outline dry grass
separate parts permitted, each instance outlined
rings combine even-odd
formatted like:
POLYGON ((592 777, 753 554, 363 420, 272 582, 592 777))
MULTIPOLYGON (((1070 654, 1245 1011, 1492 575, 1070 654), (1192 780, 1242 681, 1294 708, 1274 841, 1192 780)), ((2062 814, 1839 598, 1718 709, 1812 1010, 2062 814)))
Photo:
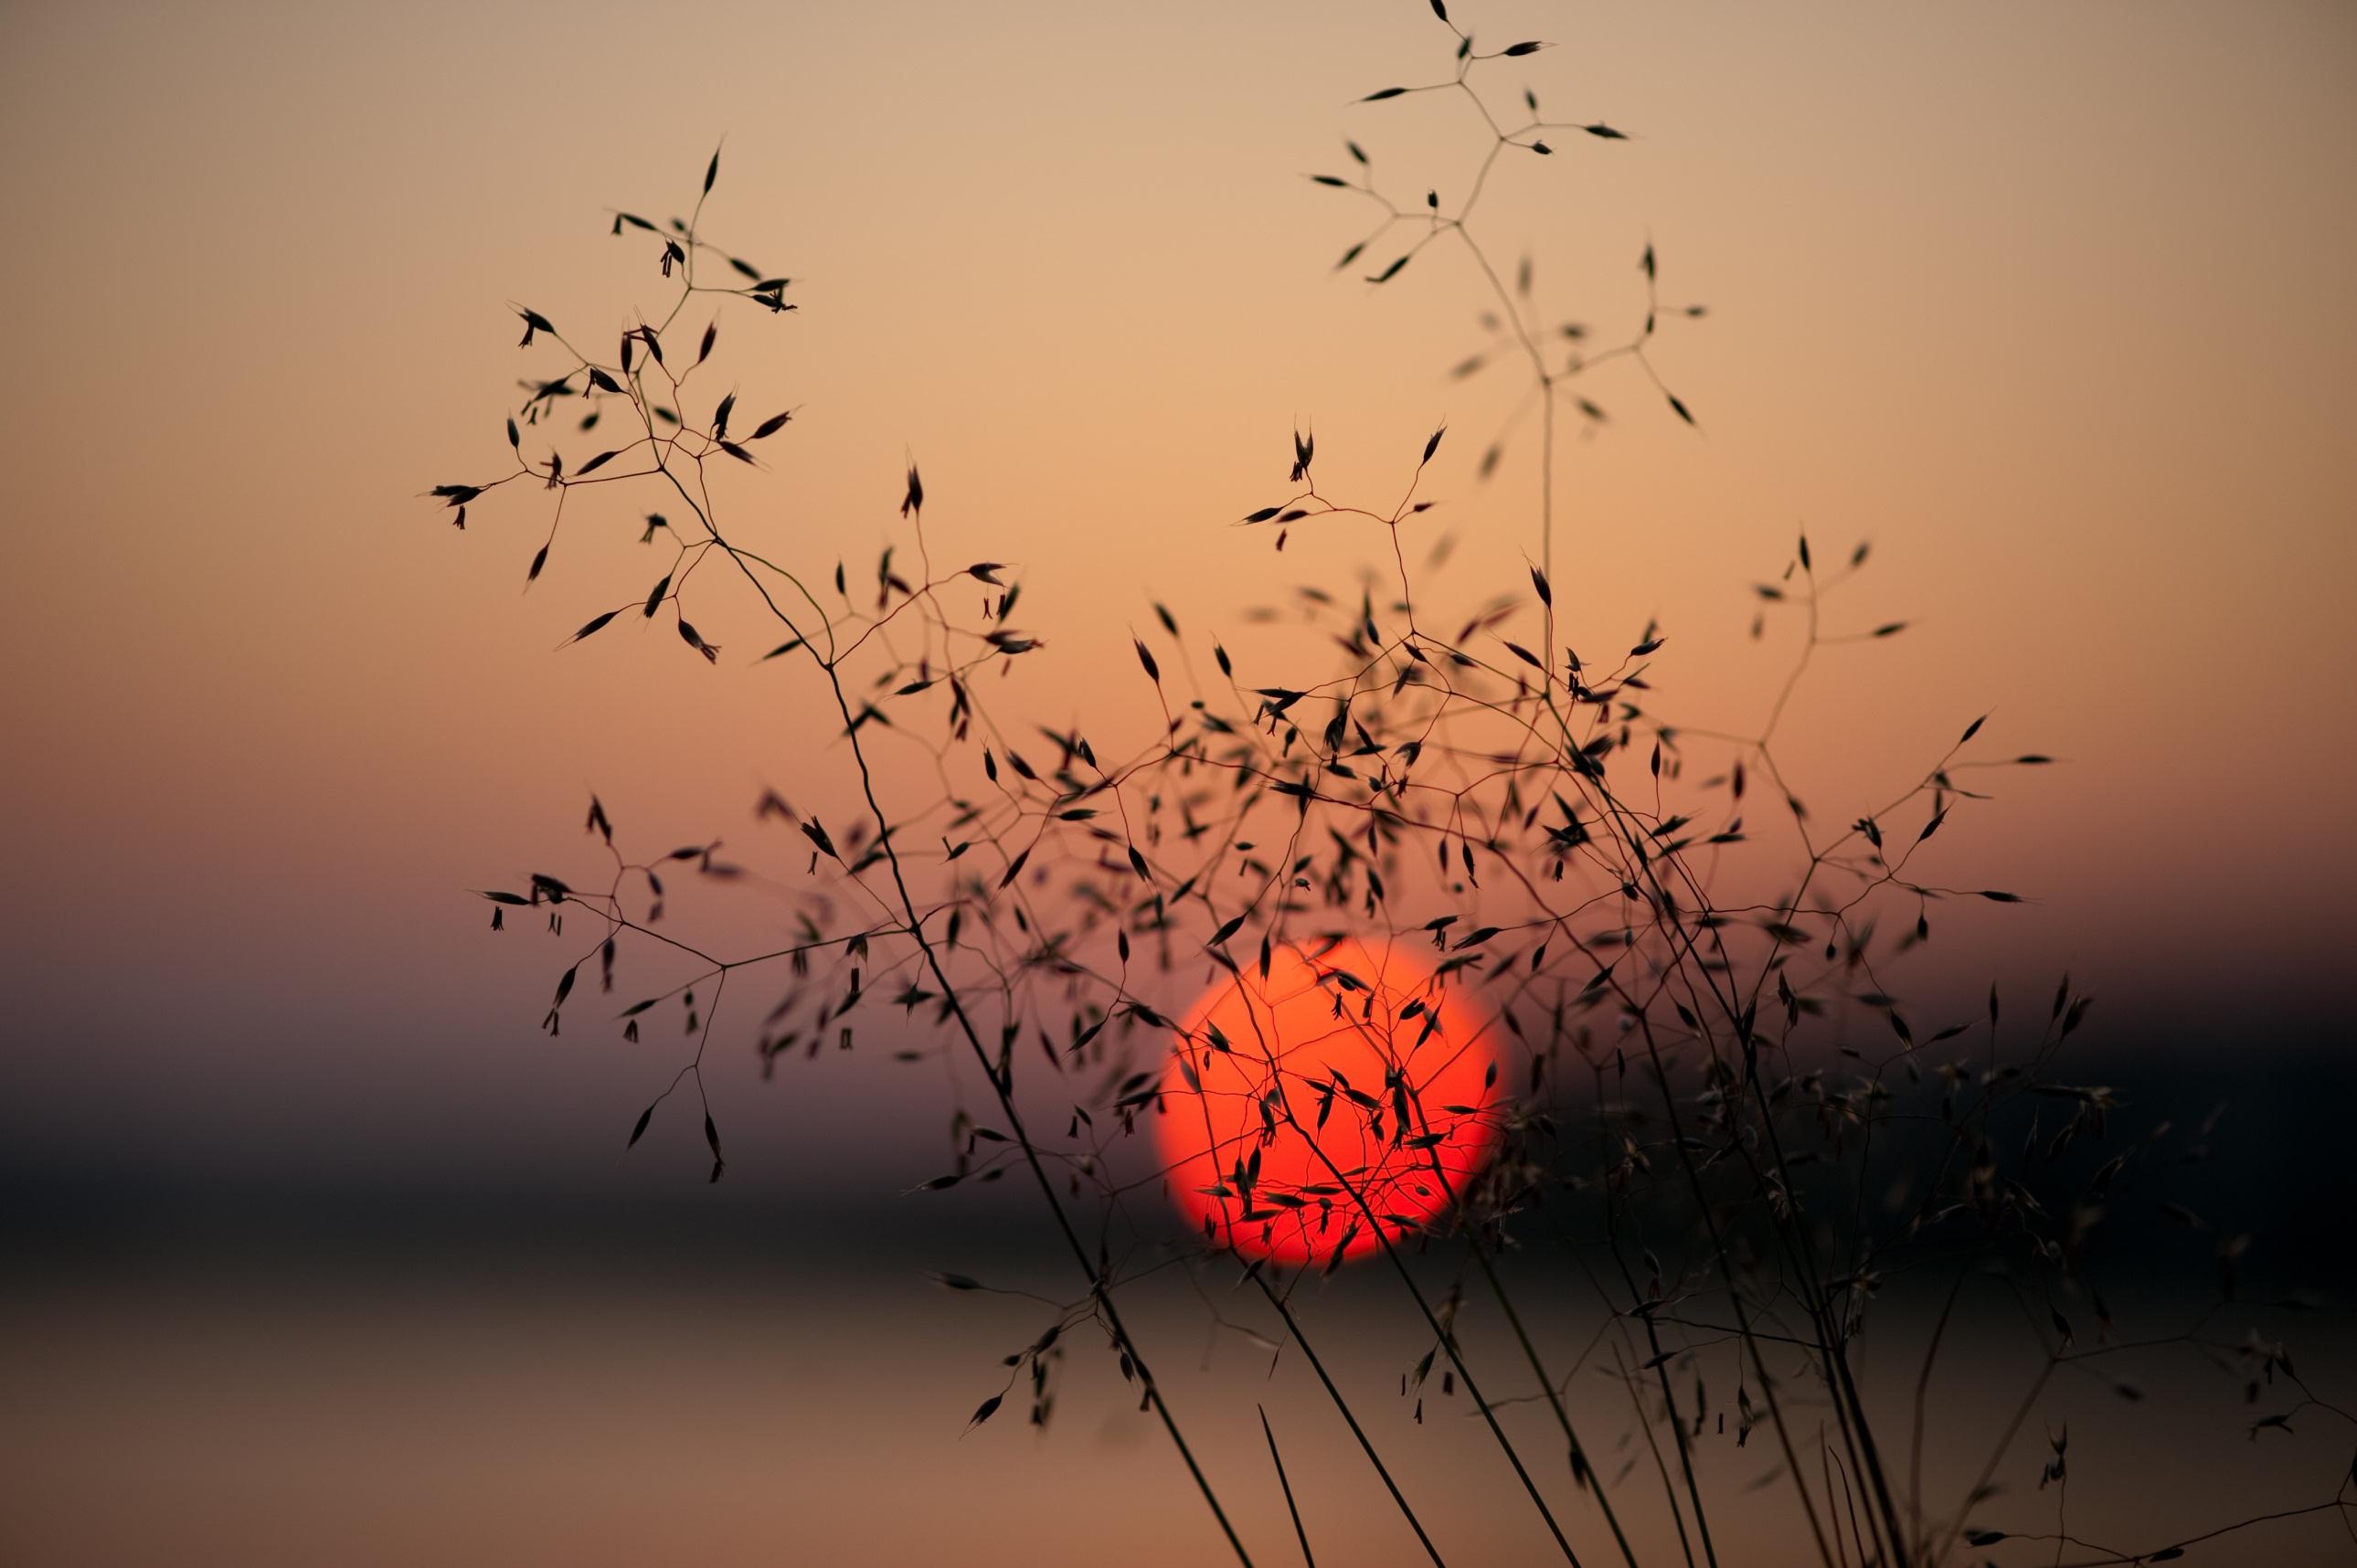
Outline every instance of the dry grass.
MULTIPOLYGON (((1375 227, 1341 261, 1375 285, 1434 245, 1466 246, 1491 296, 1497 338, 1459 370, 1496 363, 1527 381, 1510 429, 1536 411, 1542 511, 1528 580, 1471 611, 1444 612, 1408 565, 1421 484, 1446 433, 1403 454, 1396 472, 1328 484, 1311 436, 1296 431, 1284 488, 1245 499, 1240 521, 1282 551, 1292 530, 1351 529, 1376 543, 1388 571, 1342 592, 1307 589, 1285 607, 1340 652, 1320 670, 1239 669, 1168 614, 1135 650, 1157 727, 1143 738, 1038 733, 985 700, 980 681, 1038 645, 1017 618, 1022 585, 1009 567, 937 564, 926 541, 922 478, 907 473, 904 542, 856 585, 748 549, 705 484, 711 464, 756 463, 788 430, 704 393, 724 309, 773 329, 793 309, 785 281, 717 248, 702 220, 714 162, 690 215, 667 225, 619 213, 613 230, 648 246, 670 304, 603 359, 526 308, 522 341, 549 379, 532 382, 506 437, 515 452, 503 476, 437 489, 461 527, 485 498, 540 490, 550 508, 528 575, 568 542, 566 500, 590 487, 651 491, 645 596, 597 611, 575 639, 625 618, 667 619, 690 650, 748 639, 831 699, 862 813, 826 822, 774 793, 758 811, 797 828, 807 902, 790 940, 719 956, 667 932, 668 884, 737 869, 707 848, 633 859, 600 806, 588 815, 611 864, 597 881, 544 875, 487 897, 562 933, 568 916, 591 929, 561 975, 545 1026, 566 1018, 583 969, 610 990, 620 953, 680 977, 620 1014, 627 1035, 662 1010, 681 1014, 693 1050, 638 1121, 633 1144, 683 1089, 694 1089, 715 1180, 726 1168, 700 1071, 725 1000, 784 972, 763 995, 757 1048, 770 1067, 882 1028, 915 1057, 951 1056, 982 1093, 932 1190, 1008 1173, 1034 1186, 1086 1285, 1008 1367, 974 1422, 1019 1391, 1043 1423, 1067 1334, 1092 1326, 1150 1407, 1237 1556, 1252 1561, 1118 1309, 1125 1288, 1174 1262, 1261 1294, 1435 1563, 1450 1549, 1433 1540, 1318 1354, 1299 1292, 1369 1239, 1431 1336, 1409 1378, 1419 1402, 1436 1369, 1571 1563, 1573 1536, 1635 1565, 1620 1513, 1635 1492, 1667 1509, 1687 1565, 1748 1560, 1716 1534, 1695 1450, 1765 1433, 1793 1528, 1827 1567, 1948 1563, 2007 1539, 2033 1539, 2043 1560, 2165 1561, 2209 1537, 2102 1547, 2067 1530, 2067 1438, 2046 1465, 2060 1521, 2051 1532, 2010 1538, 1981 1522, 1991 1480, 2055 1375, 2106 1375, 2104 1218, 2141 1193, 2161 1143, 2115 1127, 2107 1089, 2073 1080, 2063 1065, 2090 1000, 2064 980, 2040 1004, 1935 1020, 1910 1008, 1899 975, 1950 900, 2018 900, 1920 871, 1933 836, 1982 808, 1992 773, 2048 759, 1992 750, 1973 720, 1898 793, 1846 825, 1812 820, 1778 766, 1779 724, 1822 650, 1903 628, 1844 612, 1862 543, 1830 563, 1803 537, 1760 590, 1762 650, 1785 647, 1791 671, 1755 734, 1690 731, 1656 708, 1660 629, 1566 626, 1551 595, 1558 425, 1602 417, 1587 389, 1599 371, 1693 421, 1647 358, 1657 331, 1701 307, 1664 307, 1650 245, 1640 253, 1641 328, 1601 349, 1541 320, 1527 264, 1503 270, 1483 250, 1472 222, 1496 160, 1611 153, 1612 127, 1547 118, 1532 97, 1501 113, 1482 66, 1539 51, 1478 48, 1436 4, 1453 56, 1446 75, 1368 95, 1460 94, 1485 145, 1460 199, 1385 194, 1355 142, 1350 176, 1318 177, 1375 209, 1375 227), (1993 1278, 2032 1316, 2047 1347, 1986 1465, 1971 1477, 1926 1475, 1922 1456, 1935 1359, 1968 1280, 1993 1278), (1314 1041, 1239 1038, 1157 1011, 1165 976, 1221 972, 1256 995, 1275 970, 1307 975, 1382 1081, 1349 1081, 1314 1041), (1557 1250, 1608 1309, 1616 1377, 1575 1383, 1526 1326, 1498 1261, 1507 1248, 1557 1250), (1897 1429, 1871 1416, 1852 1352, 1887 1277, 1945 1280, 1943 1303, 1897 1429), (1187 1231, 1146 1138, 1152 1118, 1204 1114, 1217 1213, 1187 1231), (1506 1066, 1476 1102, 1427 1102, 1439 1069, 1486 1030, 1506 1066), (1515 1341, 1515 1362, 1477 1369, 1453 1329, 1468 1297, 1494 1307, 1515 1341), (1520 1450, 1493 1411, 1537 1390, 1564 1441, 1545 1454, 1520 1450), (1345 965, 1336 953, 1417 946, 1435 972, 1405 986, 1345 965), (1596 1434, 1635 1423, 1646 1445, 1636 1471, 1598 1473, 1596 1434), (1558 1517, 1553 1467, 1568 1462, 1590 1520, 1558 1517), (1412 1255, 1451 1259, 1459 1284, 1436 1294, 1412 1255), (1445 1160, 1454 1129, 1477 1129, 1487 1163, 1445 1160), (1401 1213, 1393 1194, 1416 1189, 1434 1217, 1401 1213), (1705 1385, 1734 1389, 1733 1405, 1706 1412, 1705 1385)), ((2212 1328, 2232 1296, 2240 1241, 2217 1246, 2218 1303, 2180 1337, 2222 1345, 2286 1410, 2348 1419, 2323 1402, 2273 1339, 2221 1340, 2212 1328)), ((2355 1508, 2344 1448, 2318 1467, 2316 1512, 2355 1508)))

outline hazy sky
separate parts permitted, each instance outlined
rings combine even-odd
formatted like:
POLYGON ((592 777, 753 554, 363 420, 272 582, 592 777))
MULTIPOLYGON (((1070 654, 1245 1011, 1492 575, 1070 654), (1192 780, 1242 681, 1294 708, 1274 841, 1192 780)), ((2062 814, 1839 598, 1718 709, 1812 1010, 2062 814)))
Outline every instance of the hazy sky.
MULTIPOLYGON (((796 317, 723 324, 746 406, 802 411, 728 499, 770 548, 818 573, 888 538, 907 454, 923 463, 937 551, 1022 564, 1028 623, 1050 642, 1020 673, 1019 712, 1146 739, 1125 639, 1156 597, 1249 656, 1241 600, 1349 578, 1375 540, 1306 529, 1281 559, 1232 520, 1280 494, 1288 432, 1314 420, 1323 479, 1344 493, 1392 494, 1436 423, 1455 432, 1428 484, 1460 546, 1435 592, 1469 607, 1521 583, 1534 479, 1525 442, 1485 489, 1472 466, 1514 389, 1445 372, 1480 341, 1479 279, 1444 249, 1378 290, 1329 270, 1361 214, 1299 177, 1344 167, 1347 134, 1402 195, 1460 188, 1484 142, 1444 101, 1348 105, 1373 87, 1445 77, 1448 43, 1420 3, 1369 5, 661 6, 10 6, 0 65, 10 350, 5 398, 16 609, 5 622, 12 1023, 5 1132, 19 1151, 73 1163, 302 1149, 400 1166, 424 1137, 518 1168, 606 1161, 654 1065, 604 1037, 551 1043, 531 1030, 554 964, 489 939, 465 891, 562 863, 592 787, 640 843, 757 836, 747 809, 766 782, 828 799, 810 692, 742 660, 759 633, 718 611, 716 671, 663 635, 551 648, 646 577, 623 532, 563 551, 524 596, 539 504, 482 505, 462 537, 418 493, 502 467, 519 299, 599 341, 662 295, 646 240, 607 238, 606 209, 678 210, 725 136, 712 236, 795 281, 796 317)), ((1659 246, 1664 301, 1708 304, 1656 356, 1701 428, 1679 425, 1636 375, 1597 372, 1612 423, 1566 466, 1557 598, 1600 645, 1665 624, 1664 705, 1695 725, 1749 727, 1782 665, 1745 642, 1752 583, 1779 571, 1801 524, 1829 552, 1873 540, 1849 615, 1913 628, 1828 661, 1790 721, 1799 779, 1822 816, 1847 819, 1992 708, 1991 736, 2070 765, 2014 781, 1957 853, 1980 881, 2039 896, 2001 928, 1958 916, 1961 941, 2045 974, 2067 962, 2130 1011, 2227 1015, 2196 988, 2216 974, 2264 1000, 2220 1048, 2276 1046, 2345 932, 2356 468, 2356 14, 2338 5, 1463 5, 1482 41, 1551 40, 1523 73, 1548 111, 1631 133, 1504 164, 1475 229, 1503 257, 1532 252, 1544 308, 1623 335, 1642 307, 1637 253, 1659 246)), ((881 1101, 885 1069, 843 1069, 844 1091, 881 1101)))

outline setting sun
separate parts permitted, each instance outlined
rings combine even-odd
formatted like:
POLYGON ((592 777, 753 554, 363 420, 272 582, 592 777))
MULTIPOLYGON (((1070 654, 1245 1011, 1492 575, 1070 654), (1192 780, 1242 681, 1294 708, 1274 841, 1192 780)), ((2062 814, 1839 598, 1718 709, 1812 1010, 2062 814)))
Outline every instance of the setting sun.
POLYGON ((1484 1165, 1497 1137, 1493 1104, 1497 1061, 1488 1016, 1459 980, 1450 984, 1405 944, 1348 940, 1320 950, 1286 945, 1273 950, 1265 980, 1255 964, 1196 1004, 1167 1070, 1157 1134, 1173 1194, 1208 1240, 1287 1262, 1363 1255, 1377 1248, 1376 1223, 1397 1240, 1448 1210, 1484 1165))

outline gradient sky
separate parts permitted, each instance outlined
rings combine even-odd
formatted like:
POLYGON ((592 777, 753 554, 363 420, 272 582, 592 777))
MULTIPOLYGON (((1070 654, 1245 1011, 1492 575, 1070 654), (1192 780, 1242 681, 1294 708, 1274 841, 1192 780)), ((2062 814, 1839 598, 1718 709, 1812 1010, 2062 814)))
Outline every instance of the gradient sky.
MULTIPOLYGON (((923 463, 937 550, 1023 564, 1028 622, 1051 641, 1021 673, 1024 713, 1120 736, 1140 694, 1122 642, 1156 596, 1250 657, 1235 585, 1347 581, 1374 540, 1305 530, 1283 559, 1230 521, 1278 495, 1287 432, 1314 420, 1328 486, 1389 495, 1437 421, 1457 431, 1429 485, 1461 544, 1438 589, 1469 606, 1520 583, 1534 483, 1526 444, 1486 489, 1471 468, 1512 389, 1444 374, 1479 338, 1477 279, 1444 249, 1378 291, 1329 271, 1361 215, 1298 177, 1340 167, 1349 134, 1402 193, 1461 181, 1483 144, 1442 102, 1345 106, 1372 87, 1445 75, 1447 38, 1405 0, 1396 5, 625 6, 11 6, 0 60, 10 346, 0 504, 16 522, 0 800, 15 827, 5 933, 16 1010, 1 1123, 19 1157, 76 1168, 194 1161, 414 1166, 422 1139, 512 1180, 608 1165, 652 1068, 613 1044, 532 1033, 554 964, 486 938, 465 890, 562 865, 592 787, 640 844, 756 835, 747 808, 764 783, 825 802, 808 757, 810 693, 733 659, 757 636, 747 618, 716 671, 664 637, 549 650, 644 575, 624 547, 567 550, 523 596, 539 506, 483 504, 460 537, 418 492, 501 467, 518 298, 594 338, 658 295, 645 243, 605 237, 607 208, 672 212, 726 137, 708 232, 795 282, 800 315, 723 328, 747 406, 803 409, 730 501, 771 547, 820 572, 888 538, 906 453, 923 463)), ((1751 584, 1778 571, 1801 524, 1828 551, 1875 542, 1849 614, 1914 629, 1829 660, 1792 718, 1792 754, 1820 817, 1854 815, 1988 709, 1998 745, 2061 755, 1949 849, 1978 881, 2038 896, 2001 926, 1953 916, 1962 951, 2045 975, 2068 963, 2126 1017, 2193 1019, 2193 1049, 2296 1047, 2345 930, 2356 467, 2356 16, 2337 5, 1492 5, 1469 17, 1485 41, 1554 40, 1525 73, 1548 109, 1632 134, 1506 165, 1476 229, 1504 256, 1530 248, 1548 309, 1625 333, 1642 303, 1633 263, 1650 235, 1670 301, 1708 304, 1657 356, 1702 429, 1679 426, 1635 377, 1598 372, 1613 423, 1566 466, 1557 597, 1604 644, 1662 618, 1668 709, 1695 725, 1749 728, 1782 665, 1744 642, 1751 584)), ((837 1087, 879 1108, 897 1079, 845 1067, 837 1087)))

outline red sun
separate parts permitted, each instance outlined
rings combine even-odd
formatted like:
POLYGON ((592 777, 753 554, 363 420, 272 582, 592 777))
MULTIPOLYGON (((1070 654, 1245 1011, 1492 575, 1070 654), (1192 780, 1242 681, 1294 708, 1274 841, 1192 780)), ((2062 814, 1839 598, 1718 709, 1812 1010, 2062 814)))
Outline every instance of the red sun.
POLYGON ((1394 1240, 1421 1230, 1463 1197, 1497 1142, 1496 1054, 1491 1017, 1461 983, 1448 984, 1405 944, 1347 940, 1328 949, 1278 948, 1264 980, 1257 964, 1205 995, 1189 1014, 1161 1085, 1164 1112, 1153 1122, 1171 1193, 1209 1243, 1290 1263, 1364 1255, 1379 1246, 1375 1225, 1394 1240))

